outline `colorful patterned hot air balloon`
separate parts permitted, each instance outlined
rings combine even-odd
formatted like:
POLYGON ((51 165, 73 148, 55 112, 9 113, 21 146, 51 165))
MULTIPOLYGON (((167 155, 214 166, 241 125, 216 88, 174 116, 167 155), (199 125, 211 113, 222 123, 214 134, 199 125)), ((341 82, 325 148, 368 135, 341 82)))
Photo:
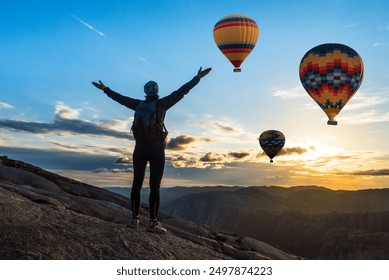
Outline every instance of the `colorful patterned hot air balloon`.
POLYGON ((268 130, 261 133, 261 134, 259 138, 259 143, 264 152, 267 154, 270 159, 270 162, 273 162, 273 158, 280 152, 283 147, 285 143, 285 137, 283 133, 279 131, 275 130, 268 130))
POLYGON ((338 123, 334 119, 345 105, 356 92, 361 85, 364 71, 363 62, 361 58, 356 51, 349 47, 341 44, 330 43, 320 45, 313 48, 306 53, 302 59, 300 64, 299 71, 300 79, 304 88, 326 114, 329 119, 327 124, 335 125, 338 123))
POLYGON ((220 50, 235 67, 234 72, 241 72, 240 66, 254 48, 259 36, 259 28, 254 20, 242 14, 233 14, 224 17, 217 22, 213 30, 213 35, 215 42, 220 50))

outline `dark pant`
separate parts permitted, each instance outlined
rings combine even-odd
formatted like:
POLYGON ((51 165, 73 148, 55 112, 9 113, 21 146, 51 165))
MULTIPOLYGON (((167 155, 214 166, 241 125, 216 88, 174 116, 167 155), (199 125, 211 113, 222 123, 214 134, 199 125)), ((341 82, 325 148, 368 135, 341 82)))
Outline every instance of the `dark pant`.
POLYGON ((150 219, 157 219, 160 199, 160 186, 164 170, 165 160, 165 153, 164 146, 158 145, 141 144, 137 143, 134 150, 133 157, 133 163, 134 175, 131 196, 131 202, 133 217, 137 217, 139 215, 140 195, 141 190, 145 175, 145 172, 148 161, 150 165, 150 178, 149 182, 150 188, 149 204, 150 212, 150 219))

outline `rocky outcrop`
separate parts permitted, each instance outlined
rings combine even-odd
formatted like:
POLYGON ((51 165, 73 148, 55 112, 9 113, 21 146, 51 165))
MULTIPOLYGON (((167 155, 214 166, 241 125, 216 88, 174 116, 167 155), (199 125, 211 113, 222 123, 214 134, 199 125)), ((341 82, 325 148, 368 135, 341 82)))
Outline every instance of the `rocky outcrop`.
POLYGON ((126 227, 131 216, 128 198, 112 192, 60 176, 29 164, 0 156, 0 259, 149 259, 266 259, 294 259, 299 258, 260 241, 251 238, 243 237, 161 214, 160 219, 169 231, 166 235, 153 234, 145 231, 148 213, 147 205, 141 206, 141 228, 137 230, 126 227))

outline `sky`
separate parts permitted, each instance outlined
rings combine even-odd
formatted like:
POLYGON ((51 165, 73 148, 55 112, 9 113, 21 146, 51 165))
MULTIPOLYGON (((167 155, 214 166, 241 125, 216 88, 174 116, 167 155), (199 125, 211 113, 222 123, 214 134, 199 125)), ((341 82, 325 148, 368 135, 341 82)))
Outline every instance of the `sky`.
POLYGON ((158 81, 161 96, 168 95, 195 76, 200 67, 212 67, 212 71, 182 100, 167 112, 165 124, 169 132, 163 186, 266 185, 286 186, 317 185, 333 189, 351 190, 389 187, 389 63, 389 2, 384 0, 277 1, 253 0, 238 1, 224 0, 193 0, 39 1, 14 1, 2 6, 0 13, 0 154, 31 163, 71 178, 102 187, 130 187, 132 180, 132 152, 135 144, 130 131, 134 112, 112 100, 90 83, 100 80, 117 92, 135 98, 144 99, 143 85, 150 80, 158 81), (304 54, 313 47, 324 43, 340 43, 352 47, 363 59, 365 70, 364 79, 358 91, 337 116, 338 126, 328 126, 325 114, 302 87, 298 74, 299 64, 304 54), (257 22, 260 32, 257 44, 243 64, 241 73, 234 73, 232 65, 217 48, 213 38, 213 28, 217 21, 228 14, 245 14, 257 22), (270 129, 282 131, 286 139, 284 148, 271 164, 259 146, 258 137, 264 131, 270 129))

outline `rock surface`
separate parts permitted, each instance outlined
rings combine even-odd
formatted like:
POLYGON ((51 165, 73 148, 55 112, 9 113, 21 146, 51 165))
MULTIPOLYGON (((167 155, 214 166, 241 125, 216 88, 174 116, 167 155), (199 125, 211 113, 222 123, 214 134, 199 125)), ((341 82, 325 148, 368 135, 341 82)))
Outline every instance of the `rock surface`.
POLYGON ((229 259, 300 259, 296 255, 287 253, 261 241, 224 232, 183 220, 175 219, 167 215, 160 215, 160 219, 169 232, 165 235, 154 234, 145 231, 148 213, 146 205, 141 206, 141 228, 137 230, 128 228, 127 224, 130 220, 129 199, 121 195, 60 176, 29 164, 0 156, 0 258, 21 260, 26 259, 55 259, 59 260, 70 259, 149 259, 167 260, 214 259, 218 260, 229 259))

